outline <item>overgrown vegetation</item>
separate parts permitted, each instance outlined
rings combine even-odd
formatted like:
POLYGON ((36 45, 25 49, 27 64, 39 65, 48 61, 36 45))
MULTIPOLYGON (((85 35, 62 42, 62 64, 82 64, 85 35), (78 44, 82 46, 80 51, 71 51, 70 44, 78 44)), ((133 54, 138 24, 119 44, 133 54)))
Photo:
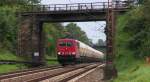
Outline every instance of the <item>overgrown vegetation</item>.
POLYGON ((3 49, 9 50, 13 52, 17 50, 14 49, 16 49, 16 45, 17 33, 17 23, 15 15, 15 11, 16 9, 15 7, 11 7, 13 8, 6 6, 2 6, 4 7, 0 7, 0 20, 1 18, 0 23, 0 48, 3 49))
MULTIPOLYGON (((24 61, 24 58, 22 58, 16 55, 17 44, 17 40, 18 24, 18 20, 16 15, 16 11, 19 10, 20 10, 23 8, 20 6, 28 4, 33 4, 33 3, 37 4, 39 0, 1 0, 0 3, 0 20, 1 18, 0 23, 0 60, 11 60, 24 61)), ((27 68, 27 66, 22 64, 4 65, 5 64, 1 65, 0 66, 0 73, 2 73, 18 70, 22 69, 27 68)))
POLYGON ((150 8, 149 3, 150 5, 150 0, 146 0, 140 4, 139 7, 137 7, 124 15, 119 17, 117 26, 117 30, 116 45, 117 47, 116 64, 118 71, 118 78, 113 81, 116 82, 148 82, 150 81, 149 76, 150 78, 150 69, 149 71, 150 65, 146 63, 145 59, 146 57, 150 57, 150 17, 149 12, 150 14, 150 8))
POLYGON ((18 56, 7 50, 0 50, 0 60, 15 60, 20 61, 24 61, 26 60, 18 56))
MULTIPOLYGON (((0 39, 0 60, 14 60, 25 61, 25 58, 23 58, 19 57, 16 53, 17 49, 17 38, 19 26, 19 20, 16 13, 19 10, 28 10, 29 8, 24 7, 24 5, 37 4, 37 6, 40 2, 40 0, 1 0, 0 3, 0 39)), ((80 28, 80 27, 73 23, 71 23, 66 26, 64 26, 60 23, 46 23, 43 25, 45 36, 45 43, 46 59, 54 60, 55 59, 56 61, 56 55, 55 51, 56 47, 56 43, 57 39, 62 38, 72 38, 77 39, 84 42, 89 44, 91 43, 89 39, 87 37, 85 33, 80 28), (79 37, 80 36, 82 37, 79 37)), ((0 72, 7 72, 10 70, 14 70, 19 69, 19 66, 17 65, 0 65, 0 72), (9 69, 4 69, 7 68, 9 69)), ((48 64, 56 64, 59 62, 53 61, 48 61, 48 64)))

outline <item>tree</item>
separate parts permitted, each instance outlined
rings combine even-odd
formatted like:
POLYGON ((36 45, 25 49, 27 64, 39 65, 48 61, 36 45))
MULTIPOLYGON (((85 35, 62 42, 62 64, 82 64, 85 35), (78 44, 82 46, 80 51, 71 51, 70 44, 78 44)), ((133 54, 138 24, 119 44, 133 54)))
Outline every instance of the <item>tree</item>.
POLYGON ((102 46, 106 45, 105 44, 103 40, 101 39, 99 39, 97 45, 102 46))
POLYGON ((23 6, 21 5, 36 4, 40 2, 40 0, 0 0, 0 19, 3 19, 1 20, 0 21, 0 48, 3 49, 7 49, 7 50, 15 52, 17 47, 17 40, 18 24, 18 20, 16 16, 16 12, 17 10, 23 8, 19 6, 19 5, 23 6))
POLYGON ((65 27, 65 31, 66 35, 65 33, 65 38, 71 38, 76 39, 83 42, 87 44, 91 44, 85 32, 81 30, 82 29, 78 26, 76 26, 78 25, 74 23, 70 23, 65 27))
POLYGON ((57 56, 55 55, 56 53, 55 52, 57 39, 62 38, 63 37, 63 33, 64 27, 59 23, 45 23, 43 26, 45 34, 45 38, 46 36, 45 40, 46 54, 47 54, 51 56, 57 56))
POLYGON ((137 0, 138 2, 138 4, 142 4, 147 0, 137 0))
POLYGON ((27 4, 25 5, 30 4, 37 4, 41 2, 41 0, 1 0, 0 2, 0 6, 9 5, 7 6, 18 5, 24 5, 27 4))
POLYGON ((17 37, 17 20, 15 16, 15 8, 5 7, 1 7, 0 10, 0 19, 3 19, 1 20, 0 21, 0 46, 1 44, 0 48, 7 49, 12 50, 10 51, 14 51, 16 49, 17 37))
MULTIPOLYGON (((150 0, 146 0, 140 7, 133 10, 127 13, 125 16, 126 19, 125 20, 123 23, 125 23, 123 28, 121 32, 126 41, 123 42, 126 43, 125 48, 129 49, 133 52, 135 57, 142 58, 144 58, 146 56, 150 56, 150 47, 147 46, 150 46, 150 27, 149 29, 150 25, 150 17, 149 12, 150 14, 150 8, 149 3, 150 5, 150 0)), ((121 36, 120 38, 122 38, 121 36)))

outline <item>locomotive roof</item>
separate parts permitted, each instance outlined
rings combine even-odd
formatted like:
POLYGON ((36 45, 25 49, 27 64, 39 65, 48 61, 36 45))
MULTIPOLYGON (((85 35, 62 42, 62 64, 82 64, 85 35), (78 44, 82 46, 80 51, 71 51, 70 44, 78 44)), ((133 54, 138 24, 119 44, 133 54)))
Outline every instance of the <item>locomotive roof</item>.
POLYGON ((87 48, 94 51, 98 53, 102 53, 101 54, 103 53, 95 49, 84 43, 80 41, 75 39, 66 38, 64 39, 58 39, 60 40, 64 40, 75 41, 79 43, 81 47, 86 48, 87 48))
POLYGON ((58 39, 61 40, 68 41, 66 40, 71 41, 73 41, 78 42, 80 47, 83 48, 85 48, 93 51, 97 53, 102 55, 103 54, 104 55, 102 52, 95 49, 84 43, 78 40, 66 38, 67 39, 58 39))

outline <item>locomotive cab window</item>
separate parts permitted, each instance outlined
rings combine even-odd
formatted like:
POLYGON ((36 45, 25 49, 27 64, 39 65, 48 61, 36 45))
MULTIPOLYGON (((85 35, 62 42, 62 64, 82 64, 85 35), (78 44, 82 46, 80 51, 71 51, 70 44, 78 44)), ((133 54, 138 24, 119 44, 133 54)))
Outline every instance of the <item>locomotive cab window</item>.
POLYGON ((59 46, 65 47, 64 46, 70 47, 73 46, 73 43, 71 42, 61 42, 60 41, 59 46))
POLYGON ((66 43, 65 42, 61 42, 60 41, 59 46, 66 46, 66 43))
POLYGON ((67 46, 69 47, 73 46, 73 43, 71 42, 67 42, 67 46))

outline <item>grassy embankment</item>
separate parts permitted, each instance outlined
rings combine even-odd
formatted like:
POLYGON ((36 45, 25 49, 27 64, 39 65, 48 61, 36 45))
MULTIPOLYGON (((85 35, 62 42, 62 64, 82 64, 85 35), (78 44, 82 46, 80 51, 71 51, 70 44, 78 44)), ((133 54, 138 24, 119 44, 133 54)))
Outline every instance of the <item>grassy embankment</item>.
POLYGON ((54 57, 46 55, 46 58, 47 62, 46 60, 47 65, 54 65, 59 64, 57 60, 57 57, 53 56, 54 57))
POLYGON ((136 58, 135 58, 133 54, 134 54, 133 51, 126 47, 126 46, 128 42, 129 38, 131 38, 131 36, 126 32, 124 32, 125 25, 127 24, 128 20, 127 14, 123 16, 119 17, 117 27, 117 35, 116 39, 117 43, 116 42, 117 46, 117 49, 116 64, 118 71, 118 78, 114 79, 113 82, 150 82, 150 64, 147 64, 144 59, 136 58))
MULTIPOLYGON (((5 73, 14 71, 28 68, 29 67, 23 64, 10 64, 12 65, 8 64, 3 65, 5 64, 1 65, 0 66, 0 73, 5 73)), ((3 50, 1 50, 0 53, 0 60, 14 60, 21 61, 25 61, 25 60, 19 57, 14 54, 11 53, 11 52, 3 50)), ((58 64, 57 59, 58 58, 54 57, 46 56, 46 59, 49 59, 47 61, 47 65, 53 65, 58 64)))
MULTIPOLYGON (((8 64, 3 65, 5 64, 1 65, 0 66, 0 73, 4 73, 13 71, 18 70, 24 69, 28 67, 22 64, 10 64, 12 65, 8 64)), ((0 53, 0 60, 13 60, 22 61, 25 60, 21 58, 9 52, 10 51, 1 50, 0 53)))

